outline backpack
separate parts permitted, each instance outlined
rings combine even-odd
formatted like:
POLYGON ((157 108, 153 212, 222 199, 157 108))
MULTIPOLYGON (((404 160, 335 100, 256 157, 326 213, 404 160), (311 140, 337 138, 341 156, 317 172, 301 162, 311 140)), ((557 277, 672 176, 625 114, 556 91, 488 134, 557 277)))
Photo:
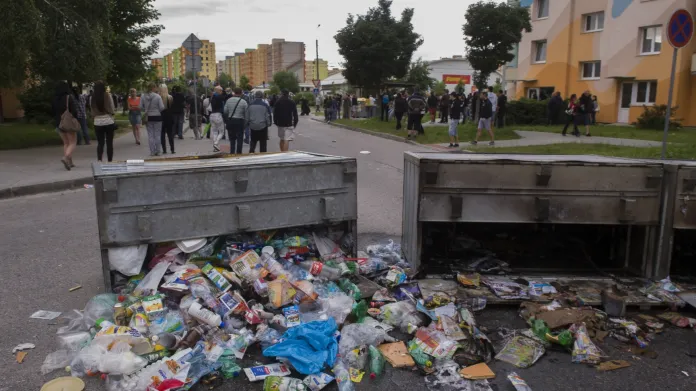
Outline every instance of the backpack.
POLYGON ((382 99, 382 103, 384 104, 388 104, 389 102, 389 98, 387 94, 384 94, 382 99))

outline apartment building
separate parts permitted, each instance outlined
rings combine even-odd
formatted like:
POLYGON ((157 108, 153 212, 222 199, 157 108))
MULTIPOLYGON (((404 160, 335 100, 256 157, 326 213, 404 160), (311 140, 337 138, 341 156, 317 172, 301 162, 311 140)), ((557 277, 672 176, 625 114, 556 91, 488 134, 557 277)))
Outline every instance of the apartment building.
POLYGON ((268 54, 271 49, 271 45, 267 44, 258 44, 257 48, 253 57, 252 69, 253 79, 250 76, 251 84, 254 86, 256 86, 264 84, 268 85, 271 79, 268 78, 267 67, 268 54))
POLYGON ((201 58, 201 69, 199 75, 206 78, 210 80, 217 80, 217 63, 216 56, 215 43, 208 40, 201 40, 203 46, 199 50, 198 54, 201 58))
POLYGON ((267 59, 267 64, 266 79, 272 80, 273 74, 282 71, 294 72, 300 82, 305 81, 305 44, 302 42, 292 42, 281 39, 275 38, 271 40, 270 50, 267 59))
MULTIPOLYGON (((543 99, 555 91, 560 91, 564 98, 588 90, 597 97, 601 108, 596 121, 610 123, 634 123, 643 111, 643 105, 667 104, 673 50, 667 40, 667 23, 675 10, 682 8, 696 15, 696 0, 519 0, 520 5, 530 8, 533 31, 524 35, 519 45, 517 58, 511 63, 507 79, 511 84, 516 98, 524 97, 543 99)), ((696 111, 692 102, 696 95, 696 68, 693 63, 696 41, 679 51, 673 104, 680 107, 677 114, 685 125, 696 126, 696 111)))
POLYGON ((164 77, 163 68, 163 58, 156 58, 151 60, 151 65, 153 69, 155 69, 157 76, 158 80, 164 77))
MULTIPOLYGON (((317 60, 312 61, 305 61, 305 71, 304 82, 309 83, 317 79, 317 60)), ((319 76, 319 80, 324 80, 329 76, 328 61, 322 59, 318 59, 319 76)), ((302 82, 302 80, 299 81, 302 82)))

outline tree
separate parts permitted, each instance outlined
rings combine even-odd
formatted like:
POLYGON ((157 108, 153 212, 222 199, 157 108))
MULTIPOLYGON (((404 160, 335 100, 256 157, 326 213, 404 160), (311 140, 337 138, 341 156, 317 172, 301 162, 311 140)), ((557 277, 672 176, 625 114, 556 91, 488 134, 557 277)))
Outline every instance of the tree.
POLYGON ((218 76, 218 81, 219 85, 225 88, 229 87, 232 82, 232 80, 230 76, 223 72, 218 76))
POLYGON ((106 78, 107 82, 111 85, 116 85, 125 90, 133 83, 144 78, 150 67, 147 61, 159 49, 159 39, 152 39, 157 37, 164 27, 154 23, 160 15, 153 5, 154 0, 109 0, 112 4, 111 11, 109 15, 109 23, 111 30, 111 38, 108 46, 111 63, 106 78))
POLYGON ((242 75, 241 74, 240 79, 239 87, 245 90, 249 91, 253 89, 253 88, 250 83, 250 81, 246 75, 242 75))
POLYGON ((195 76, 195 78, 201 77, 200 76, 200 72, 198 71, 195 72, 195 75, 193 71, 186 71, 184 76, 186 80, 193 80, 195 76))
POLYGON ((292 72, 286 71, 278 71, 273 76, 272 85, 277 87, 281 90, 285 89, 293 93, 299 92, 299 81, 296 74, 292 72))
POLYGON ((445 93, 446 85, 443 81, 438 81, 433 85, 432 90, 436 95, 441 95, 445 93))
POLYGON ((277 95, 281 93, 280 88, 277 87, 279 86, 273 85, 272 84, 268 92, 271 95, 277 95))
POLYGON ((460 94, 463 94, 465 91, 465 86, 464 82, 460 79, 458 82, 458 83, 455 88, 455 91, 460 94))
POLYGON ((481 89, 485 87, 490 74, 495 71, 501 66, 514 59, 513 47, 521 41, 523 31, 528 32, 532 30, 530 19, 529 10, 518 5, 509 5, 505 3, 497 3, 490 1, 480 1, 469 6, 465 15, 466 22, 463 26, 464 40, 467 47, 467 58, 472 67, 477 71, 474 76, 474 84, 481 89))
POLYGON ((422 91, 432 88, 436 81, 436 80, 429 76, 429 64, 421 59, 420 58, 411 64, 410 64, 407 76, 406 75, 405 81, 413 84, 422 91))
POLYGON ((343 74, 351 85, 373 89, 378 89, 382 81, 392 78, 402 79, 406 76, 414 52, 424 43, 420 35, 414 32, 412 21, 414 13, 413 7, 404 9, 398 22, 392 15, 391 10, 392 0, 378 0, 377 7, 370 8, 365 15, 349 15, 346 21, 346 26, 340 30, 334 37, 339 47, 339 52, 345 59, 343 74))

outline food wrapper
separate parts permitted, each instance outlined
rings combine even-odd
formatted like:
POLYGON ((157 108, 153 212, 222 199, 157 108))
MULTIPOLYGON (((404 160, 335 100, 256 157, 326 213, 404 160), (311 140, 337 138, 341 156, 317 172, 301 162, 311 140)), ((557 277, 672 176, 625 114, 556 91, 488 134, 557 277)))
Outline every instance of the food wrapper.
POLYGON ((509 363, 519 368, 530 368, 545 352, 543 344, 533 338, 521 335, 513 337, 507 342, 502 350, 494 357, 498 360, 509 363))
POLYGON ((297 290, 292 302, 298 303, 302 303, 314 301, 320 296, 316 292, 314 286, 311 281, 305 280, 301 280, 290 283, 297 290))
POLYGON ((319 372, 321 373, 309 375, 302 381, 310 391, 319 391, 326 387, 330 383, 334 380, 334 377, 324 373, 319 372))
POLYGON ((457 342, 447 337, 444 333, 432 328, 421 328, 416 331, 414 340, 416 345, 425 353, 433 357, 441 359, 446 358, 451 359, 456 350, 459 346, 457 342))
POLYGON ((205 274, 212 283, 222 292, 229 290, 232 286, 230 282, 219 272, 208 262, 200 271, 205 274))
POLYGON ((351 381, 355 383, 360 383, 365 373, 366 372, 355 368, 349 368, 349 372, 351 381))
POLYGON ((532 391, 532 390, 522 378, 514 372, 511 372, 507 377, 515 389, 517 391, 532 391))
POLYGON ((387 274, 385 278, 389 287, 393 287, 405 283, 407 280, 407 275, 404 270, 400 267, 396 266, 392 266, 387 274))
POLYGON ((438 329, 444 332, 447 337, 451 339, 456 341, 463 340, 467 338, 466 336, 455 320, 450 317, 446 316, 439 316, 438 319, 438 329))
POLYGON ((230 268, 239 276, 247 282, 250 283, 260 278, 264 278, 267 274, 267 272, 263 266, 262 260, 256 252, 252 250, 250 250, 230 261, 230 268))
POLYGON ((295 288, 285 279, 277 279, 268 283, 268 294, 269 302, 274 309, 279 309, 291 303, 297 292, 295 288))
POLYGON ((150 322, 156 322, 164 318, 166 311, 163 305, 162 299, 162 295, 154 295, 152 296, 148 296, 142 299, 142 305, 144 310, 147 317, 150 322))
POLYGON ((602 352, 591 340, 587 332, 585 324, 584 323, 575 329, 575 342, 573 346, 572 357, 572 362, 577 363, 598 364, 604 356, 602 352))
POLYGON ((293 305, 288 307, 282 309, 286 322, 286 327, 289 328, 301 325, 299 306, 293 305))
POLYGON ((480 286, 481 277, 479 273, 457 273, 457 281, 465 287, 475 288, 480 286))

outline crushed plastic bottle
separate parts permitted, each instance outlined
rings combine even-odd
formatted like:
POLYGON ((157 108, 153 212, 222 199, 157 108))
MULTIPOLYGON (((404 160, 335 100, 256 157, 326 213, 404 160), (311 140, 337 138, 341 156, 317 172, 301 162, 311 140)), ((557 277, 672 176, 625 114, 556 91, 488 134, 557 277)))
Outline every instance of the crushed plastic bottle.
POLYGON ((335 375, 335 379, 338 385, 338 391, 354 391, 355 389, 352 381, 351 380, 349 371, 345 364, 339 357, 334 365, 333 370, 335 375))
POLYGON ((379 349, 372 345, 370 345, 369 348, 370 370, 370 378, 374 379, 383 373, 385 365, 385 360, 382 354, 379 349))
POLYGON ((332 281, 340 280, 341 276, 341 272, 339 269, 328 266, 318 261, 305 261, 298 264, 303 269, 310 272, 312 275, 332 281))

